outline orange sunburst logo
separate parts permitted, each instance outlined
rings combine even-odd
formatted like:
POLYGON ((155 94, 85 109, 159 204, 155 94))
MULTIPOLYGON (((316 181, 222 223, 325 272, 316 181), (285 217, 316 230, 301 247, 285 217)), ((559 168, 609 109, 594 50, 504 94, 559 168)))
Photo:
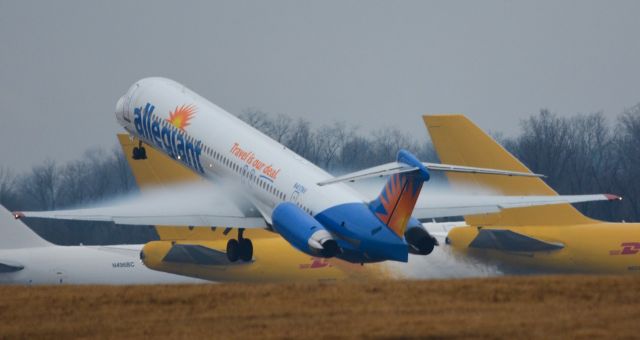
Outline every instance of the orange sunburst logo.
POLYGON ((174 112, 170 112, 168 120, 171 124, 180 129, 183 130, 189 125, 189 121, 193 117, 197 110, 194 105, 183 105, 175 108, 174 112))

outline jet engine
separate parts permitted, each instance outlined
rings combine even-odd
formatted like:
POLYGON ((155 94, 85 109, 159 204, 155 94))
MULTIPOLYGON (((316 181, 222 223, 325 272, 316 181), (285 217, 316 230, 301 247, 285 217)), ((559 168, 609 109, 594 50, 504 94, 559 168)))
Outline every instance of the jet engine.
POLYGON ((321 223, 294 204, 289 202, 283 202, 274 209, 272 216, 273 228, 285 239, 296 248, 310 255, 328 258, 336 256, 340 250, 338 244, 329 231, 324 228, 321 223))
POLYGON ((426 231, 423 227, 419 226, 415 226, 407 229, 404 235, 406 241, 409 245, 409 253, 417 255, 427 255, 431 253, 437 244, 437 240, 426 231))

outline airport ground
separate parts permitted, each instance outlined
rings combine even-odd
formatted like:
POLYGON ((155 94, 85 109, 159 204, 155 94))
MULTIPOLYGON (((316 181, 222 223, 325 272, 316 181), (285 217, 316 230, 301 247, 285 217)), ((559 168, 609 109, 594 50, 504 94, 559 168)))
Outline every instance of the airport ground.
POLYGON ((122 338, 142 337, 181 338, 201 337, 214 338, 315 338, 352 337, 399 338, 637 338, 640 334, 640 280, 636 277, 598 276, 532 276, 477 279, 416 281, 382 281, 363 283, 284 284, 226 284, 163 286, 51 286, 31 287, 9 286, 0 287, 0 338, 72 338, 81 337, 122 338))

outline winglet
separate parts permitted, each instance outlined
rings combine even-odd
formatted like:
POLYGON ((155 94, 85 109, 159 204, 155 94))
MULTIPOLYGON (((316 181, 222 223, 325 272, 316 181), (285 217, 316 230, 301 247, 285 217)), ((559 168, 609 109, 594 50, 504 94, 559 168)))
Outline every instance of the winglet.
POLYGON ((621 201, 623 198, 620 196, 619 196, 612 194, 604 194, 605 197, 610 201, 614 201, 616 200, 621 201))
POLYGON ((24 214, 25 213, 19 212, 13 212, 13 217, 17 220, 25 217, 24 214))

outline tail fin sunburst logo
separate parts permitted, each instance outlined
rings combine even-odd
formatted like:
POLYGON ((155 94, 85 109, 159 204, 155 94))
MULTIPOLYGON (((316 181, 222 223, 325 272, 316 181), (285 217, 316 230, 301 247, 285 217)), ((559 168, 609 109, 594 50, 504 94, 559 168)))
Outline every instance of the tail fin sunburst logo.
POLYGON ((184 105, 176 107, 174 111, 170 112, 168 120, 172 125, 184 131, 185 128, 189 125, 190 121, 193 117, 197 111, 196 107, 193 105, 184 105))

